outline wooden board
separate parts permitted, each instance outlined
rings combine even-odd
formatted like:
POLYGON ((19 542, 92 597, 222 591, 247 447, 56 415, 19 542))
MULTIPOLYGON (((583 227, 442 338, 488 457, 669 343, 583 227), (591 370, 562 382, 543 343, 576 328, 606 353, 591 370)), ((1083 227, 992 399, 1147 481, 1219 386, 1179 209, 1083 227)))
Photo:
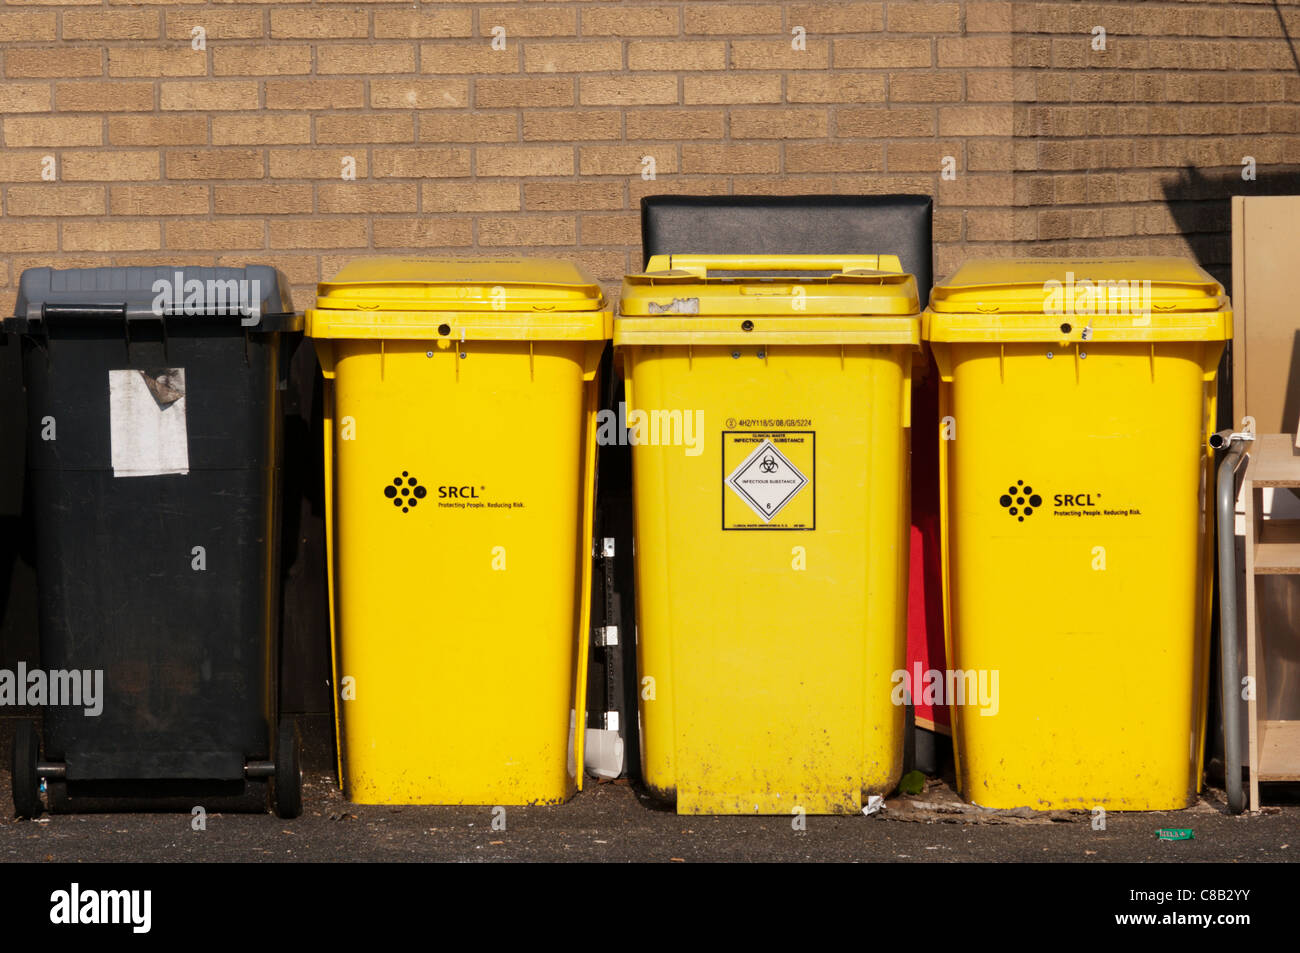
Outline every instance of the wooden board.
POLYGON ((1254 416, 1258 433, 1295 434, 1300 416, 1300 297, 1297 293, 1300 271, 1296 266, 1297 249, 1300 245, 1300 196, 1236 196, 1232 198, 1232 241, 1233 247, 1232 294, 1235 330, 1233 344, 1233 422, 1238 425, 1244 415, 1254 416))

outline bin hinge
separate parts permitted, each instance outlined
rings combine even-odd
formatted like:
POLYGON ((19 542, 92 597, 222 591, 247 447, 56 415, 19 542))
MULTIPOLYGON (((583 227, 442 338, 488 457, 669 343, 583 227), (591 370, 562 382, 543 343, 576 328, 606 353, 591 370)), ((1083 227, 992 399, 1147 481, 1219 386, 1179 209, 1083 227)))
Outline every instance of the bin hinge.
POLYGON ((619 645, 618 631, 618 627, 613 625, 594 627, 593 632, 596 645, 602 647, 613 647, 619 645))
POLYGON ((609 537, 605 537, 598 540, 593 541, 593 555, 597 557, 609 559, 615 557, 615 538, 609 537))

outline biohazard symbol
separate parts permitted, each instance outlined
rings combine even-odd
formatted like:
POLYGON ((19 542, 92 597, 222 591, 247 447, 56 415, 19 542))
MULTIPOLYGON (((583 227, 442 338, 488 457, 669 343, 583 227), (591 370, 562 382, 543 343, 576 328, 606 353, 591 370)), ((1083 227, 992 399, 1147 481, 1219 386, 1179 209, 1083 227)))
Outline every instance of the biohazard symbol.
POLYGON ((760 464, 760 469, 762 473, 769 474, 774 473, 778 469, 778 465, 775 459, 769 454, 763 458, 760 464))

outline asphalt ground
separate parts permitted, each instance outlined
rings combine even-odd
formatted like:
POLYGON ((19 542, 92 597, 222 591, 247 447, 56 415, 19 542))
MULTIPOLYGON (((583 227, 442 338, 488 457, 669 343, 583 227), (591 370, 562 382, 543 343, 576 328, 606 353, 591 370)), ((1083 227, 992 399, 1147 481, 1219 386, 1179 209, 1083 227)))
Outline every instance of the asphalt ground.
MULTIPOLYGON (((286 822, 269 813, 248 813, 208 803, 201 830, 184 802, 172 811, 48 814, 33 822, 12 817, 8 755, 13 719, 0 719, 0 862, 378 862, 411 861, 486 862, 900 862, 1285 862, 1300 859, 1300 793, 1293 788, 1265 789, 1271 802, 1257 815, 1230 816, 1222 791, 1207 789, 1195 807, 1173 812, 1108 813, 1101 831, 1087 812, 996 812, 965 805, 952 790, 951 777, 930 780, 920 795, 887 798, 884 809, 870 816, 806 816, 803 830, 791 818, 767 816, 679 816, 626 781, 600 783, 588 778, 585 789, 564 806, 509 807, 495 825, 491 807, 379 807, 348 804, 336 785, 326 732, 307 730, 303 816, 286 822), (1161 841, 1156 833, 1163 828, 1192 829, 1193 840, 1161 841)), ((258 808, 259 796, 234 806, 258 808)))

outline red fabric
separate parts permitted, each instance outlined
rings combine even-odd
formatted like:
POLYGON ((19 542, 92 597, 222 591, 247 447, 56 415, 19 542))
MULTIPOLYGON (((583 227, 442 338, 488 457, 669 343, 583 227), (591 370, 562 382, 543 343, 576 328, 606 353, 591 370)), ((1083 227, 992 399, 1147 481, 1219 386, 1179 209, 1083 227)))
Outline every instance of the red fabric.
MULTIPOLYGON (((909 685, 918 662, 921 671, 946 669, 944 638, 940 531, 938 452, 938 372, 931 358, 924 377, 914 383, 912 399, 911 504, 911 526, 910 533, 907 662, 909 685)), ((914 696, 915 716, 919 724, 950 734, 950 720, 947 706, 934 707, 922 704, 914 696)), ((920 686, 913 686, 914 695, 920 686)))

